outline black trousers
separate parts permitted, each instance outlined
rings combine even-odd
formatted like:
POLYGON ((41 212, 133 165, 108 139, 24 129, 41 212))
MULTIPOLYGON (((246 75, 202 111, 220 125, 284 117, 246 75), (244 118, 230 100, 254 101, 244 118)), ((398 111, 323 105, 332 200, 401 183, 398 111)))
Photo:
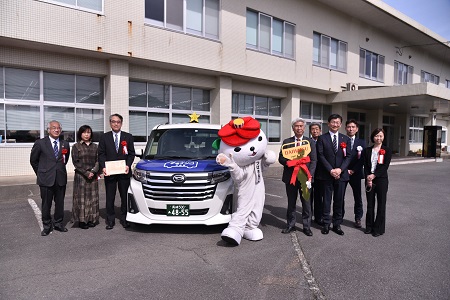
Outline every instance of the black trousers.
POLYGON ((338 180, 320 180, 320 185, 322 186, 323 198, 323 207, 322 218, 325 226, 329 226, 332 220, 333 226, 339 226, 342 222, 342 213, 343 201, 345 192, 346 182, 338 180), (333 203, 333 212, 332 219, 330 215, 331 209, 331 203, 333 203))
MULTIPOLYGON (((354 209, 355 221, 357 220, 361 220, 363 215, 363 208, 362 193, 361 188, 362 190, 362 186, 361 182, 362 180, 360 177, 350 176, 350 180, 346 184, 346 188, 349 182, 352 189, 354 201, 354 209)), ((344 195, 343 209, 342 218, 344 218, 345 212, 345 194, 344 195)))
POLYGON ((54 226, 59 227, 63 227, 64 207, 64 202, 66 187, 66 185, 62 186, 56 184, 51 187, 40 186, 40 192, 42 203, 42 221, 44 229, 48 229, 53 227, 51 216, 51 212, 52 202, 55 201, 54 220, 54 226))
POLYGON ((104 176, 105 184, 106 198, 107 224, 115 225, 115 209, 114 203, 115 201, 116 191, 118 188, 121 201, 120 212, 120 220, 121 222, 126 220, 127 208, 127 191, 130 184, 130 179, 128 176, 119 174, 119 175, 104 176))
POLYGON ((297 180, 295 185, 290 184, 286 184, 286 192, 288 200, 287 215, 286 213, 287 223, 287 227, 294 227, 296 223, 296 206, 297 196, 299 195, 301 200, 302 206, 302 221, 303 229, 309 229, 310 227, 312 214, 311 216, 311 203, 309 199, 306 201, 302 195, 301 185, 297 180))
POLYGON ((375 178, 373 181, 374 186, 370 192, 366 192, 367 202, 366 225, 366 229, 372 229, 373 233, 385 234, 386 212, 386 206, 388 186, 388 178, 375 178), (375 216, 375 203, 377 206, 377 211, 375 216))

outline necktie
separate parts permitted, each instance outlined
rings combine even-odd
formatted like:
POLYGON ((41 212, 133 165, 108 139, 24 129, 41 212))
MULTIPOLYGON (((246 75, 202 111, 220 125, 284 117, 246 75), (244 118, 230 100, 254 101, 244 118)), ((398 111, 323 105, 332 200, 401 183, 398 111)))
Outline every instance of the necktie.
POLYGON ((333 144, 334 152, 337 153, 338 149, 336 135, 334 135, 333 138, 333 144))
POLYGON ((55 158, 59 157, 58 156, 58 152, 59 152, 57 141, 52 142, 54 143, 54 147, 53 147, 55 158))
POLYGON ((296 146, 300 146, 301 143, 301 139, 299 138, 295 139, 297 140, 296 145, 296 146))
POLYGON ((118 152, 119 146, 118 134, 116 132, 115 135, 115 144, 116 152, 118 152))
POLYGON ((351 150, 353 150, 354 141, 354 137, 352 137, 351 140, 351 150))

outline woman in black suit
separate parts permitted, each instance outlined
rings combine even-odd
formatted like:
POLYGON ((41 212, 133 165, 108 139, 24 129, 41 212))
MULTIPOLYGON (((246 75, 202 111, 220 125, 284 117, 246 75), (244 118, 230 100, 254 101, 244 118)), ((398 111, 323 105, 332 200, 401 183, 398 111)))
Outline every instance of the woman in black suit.
POLYGON ((375 238, 385 233, 386 209, 386 205, 388 186, 388 175, 387 171, 389 167, 392 156, 392 150, 382 144, 385 136, 384 130, 381 128, 376 128, 371 135, 371 140, 374 144, 374 145, 365 149, 365 159, 364 168, 366 188, 367 207, 366 220, 366 228, 364 233, 368 234, 371 233, 375 238), (376 195, 377 207, 377 211, 375 216, 375 197, 376 195))

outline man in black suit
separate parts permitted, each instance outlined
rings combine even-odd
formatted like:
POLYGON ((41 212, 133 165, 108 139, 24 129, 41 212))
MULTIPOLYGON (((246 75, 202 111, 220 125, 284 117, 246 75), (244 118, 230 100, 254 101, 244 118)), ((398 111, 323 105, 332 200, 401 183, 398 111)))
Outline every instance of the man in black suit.
MULTIPOLYGON (((312 214, 311 213, 311 204, 310 199, 305 199, 302 190, 302 186, 301 184, 294 174, 295 185, 291 183, 292 176, 295 168, 300 172, 305 172, 299 167, 300 161, 296 166, 294 160, 290 160, 284 157, 282 152, 283 146, 279 154, 279 162, 284 166, 282 180, 286 186, 286 192, 288 200, 287 215, 287 224, 286 228, 282 230, 282 233, 288 233, 295 230, 296 218, 296 207, 297 195, 300 195, 302 206, 302 215, 303 233, 308 236, 312 236, 313 234, 310 228, 312 214), (288 165, 292 163, 294 165, 288 165)), ((304 163, 311 174, 307 174, 307 179, 306 184, 309 189, 311 188, 312 177, 315 171, 317 160, 315 142, 311 139, 304 136, 305 122, 302 118, 297 118, 292 121, 293 136, 283 141, 283 145, 288 144, 286 148, 298 146, 302 146, 302 141, 308 140, 311 150, 307 157, 309 157, 309 162, 304 163)))
POLYGON ((324 224, 322 231, 321 229, 322 234, 328 234, 331 221, 333 222, 333 231, 340 235, 345 235, 341 228, 342 218, 342 209, 346 183, 349 179, 349 175, 347 170, 351 159, 350 141, 348 137, 338 132, 342 124, 342 117, 337 114, 331 114, 328 119, 328 124, 329 132, 319 136, 317 143, 318 164, 315 179, 319 181, 322 188, 323 196, 323 212, 322 216, 324 224), (332 198, 333 200, 333 212, 332 221, 330 215, 332 198))
POLYGON ((121 130, 123 118, 120 114, 114 114, 109 117, 110 126, 112 130, 103 134, 100 138, 98 149, 99 164, 103 171, 105 183, 106 197, 106 208, 107 212, 106 229, 108 230, 113 229, 115 222, 115 209, 114 204, 117 188, 118 188, 121 200, 121 209, 120 222, 125 229, 131 225, 126 221, 127 207, 127 191, 130 184, 131 170, 131 166, 135 157, 134 140, 131 134, 121 130), (123 174, 108 175, 105 164, 106 161, 117 161, 120 160, 125 160, 125 169, 123 174))
MULTIPOLYGON (((322 215, 323 197, 321 192, 322 190, 320 186, 319 187, 319 182, 313 179, 312 187, 310 191, 311 206, 312 216, 314 216, 314 222, 319 225, 323 226, 322 215)), ((321 135, 321 123, 310 123, 309 128, 311 138, 314 142, 313 146, 316 148, 316 144, 319 136, 321 135)))
POLYGON ((59 137, 62 131, 61 124, 54 120, 48 123, 47 128, 48 136, 38 140, 33 145, 30 156, 30 163, 37 177, 37 183, 40 188, 40 193, 42 201, 42 217, 43 229, 40 235, 47 236, 52 232, 53 228, 58 231, 63 232, 68 232, 67 228, 63 225, 64 209, 64 202, 67 179, 66 165, 70 156, 70 144, 59 137), (51 214, 51 209, 53 200, 55 202, 54 221, 52 223, 51 214))
MULTIPOLYGON (((347 135, 350 139, 350 143, 352 154, 352 158, 348 168, 348 173, 350 177, 349 182, 353 192, 354 202, 354 207, 355 221, 354 226, 357 228, 361 228, 361 219, 363 215, 363 205, 361 193, 361 180, 364 179, 363 167, 364 163, 364 155, 362 155, 362 151, 366 148, 366 142, 362 139, 356 138, 356 135, 359 129, 359 125, 357 121, 352 119, 346 121, 346 129, 347 135)), ((345 199, 344 197, 343 210, 342 217, 344 217, 345 211, 345 199)))

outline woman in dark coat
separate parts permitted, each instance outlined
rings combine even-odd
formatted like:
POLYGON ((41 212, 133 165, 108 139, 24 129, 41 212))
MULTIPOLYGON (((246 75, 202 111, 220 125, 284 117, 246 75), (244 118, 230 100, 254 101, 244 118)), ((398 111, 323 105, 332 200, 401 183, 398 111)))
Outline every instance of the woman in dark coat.
POLYGON ((87 125, 82 125, 77 132, 77 143, 72 146, 72 161, 75 168, 73 195, 72 222, 79 221, 79 227, 86 230, 90 227, 95 227, 99 220, 99 198, 98 179, 97 174, 99 169, 98 156, 98 146, 92 142, 92 131, 91 127, 87 125))
POLYGON ((389 167, 392 156, 392 152, 390 148, 382 145, 385 135, 383 128, 376 128, 371 135, 371 140, 375 145, 366 148, 364 153, 365 157, 364 169, 366 188, 367 207, 366 220, 366 228, 364 233, 369 234, 371 233, 375 238, 385 233, 386 211, 386 205, 388 186, 388 175, 387 171, 389 167), (375 202, 377 202, 377 211, 375 216, 375 202))

